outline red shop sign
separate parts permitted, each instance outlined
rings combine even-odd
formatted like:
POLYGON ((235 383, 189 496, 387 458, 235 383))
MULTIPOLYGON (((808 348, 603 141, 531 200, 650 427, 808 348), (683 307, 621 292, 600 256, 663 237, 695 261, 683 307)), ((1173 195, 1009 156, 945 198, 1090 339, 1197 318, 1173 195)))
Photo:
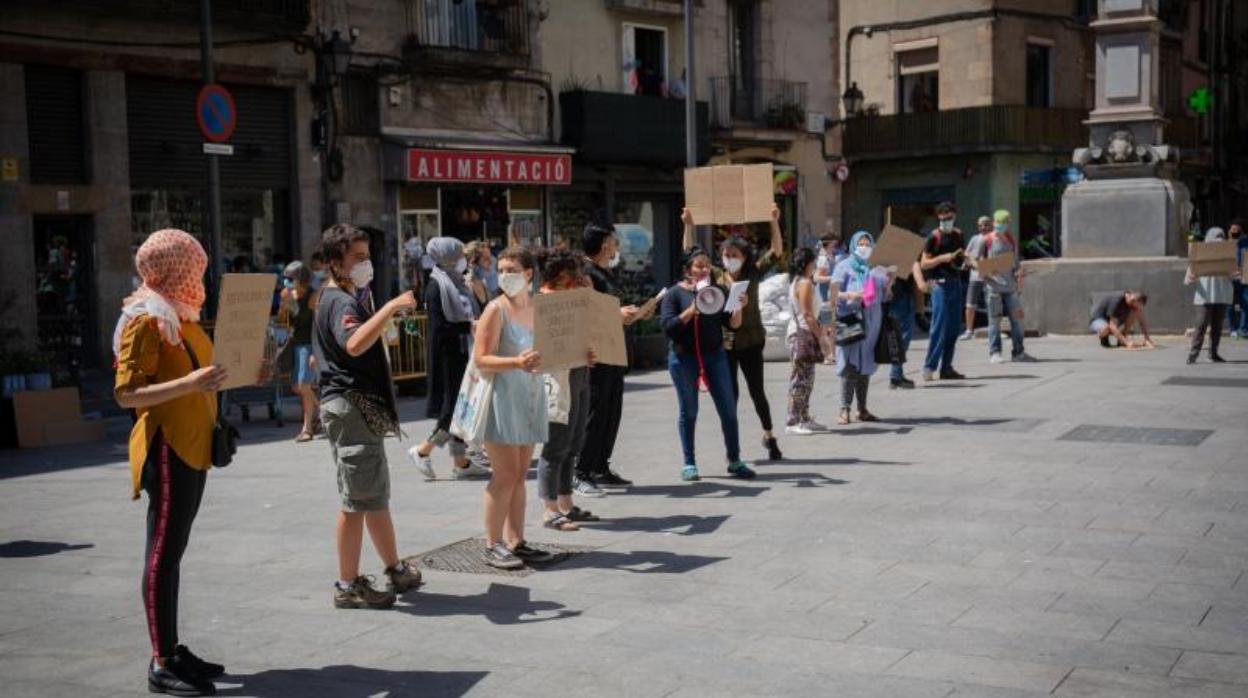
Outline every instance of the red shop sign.
POLYGON ((519 184, 569 185, 571 181, 571 156, 566 154, 542 154, 496 151, 468 151, 409 149, 407 180, 413 181, 519 184))

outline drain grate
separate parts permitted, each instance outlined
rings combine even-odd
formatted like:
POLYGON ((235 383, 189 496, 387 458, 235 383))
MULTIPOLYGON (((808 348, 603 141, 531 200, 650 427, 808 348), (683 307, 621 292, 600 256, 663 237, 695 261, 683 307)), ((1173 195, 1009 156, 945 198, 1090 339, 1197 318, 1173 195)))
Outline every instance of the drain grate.
POLYGON ((1195 377, 1183 376, 1172 376, 1163 381, 1162 385, 1192 386, 1195 387, 1215 387, 1244 388, 1248 387, 1248 379, 1232 378, 1195 377))
POLYGON ((1214 432, 1210 430, 1198 430, 1155 428, 1146 428, 1094 425, 1080 425, 1060 437, 1059 440, 1068 441, 1128 444, 1197 447, 1214 432))
MULTIPOLYGON (((406 558, 422 568, 431 570, 471 574, 482 574, 518 578, 527 576, 533 572, 535 567, 526 566, 515 570, 504 570, 495 568, 487 564, 484 557, 485 540, 473 537, 406 558)), ((585 546, 574 546, 528 541, 528 546, 555 554, 556 558, 551 562, 537 565, 535 569, 545 569, 556 566, 574 555, 594 550, 596 548, 585 546)))

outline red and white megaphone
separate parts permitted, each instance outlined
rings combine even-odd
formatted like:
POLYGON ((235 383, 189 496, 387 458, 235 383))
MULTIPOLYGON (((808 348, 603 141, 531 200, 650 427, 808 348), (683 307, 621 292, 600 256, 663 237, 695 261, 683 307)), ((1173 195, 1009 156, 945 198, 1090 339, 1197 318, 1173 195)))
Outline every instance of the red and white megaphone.
POLYGON ((723 288, 712 283, 708 277, 701 280, 695 285, 695 305, 699 314, 712 315, 722 312, 727 302, 727 295, 723 288))

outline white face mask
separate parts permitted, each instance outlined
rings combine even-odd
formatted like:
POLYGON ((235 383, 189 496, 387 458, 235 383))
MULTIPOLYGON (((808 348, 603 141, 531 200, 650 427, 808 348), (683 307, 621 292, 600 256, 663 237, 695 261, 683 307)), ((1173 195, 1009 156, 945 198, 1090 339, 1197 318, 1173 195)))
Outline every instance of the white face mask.
POLYGON ((350 272, 350 278, 353 285, 358 289, 360 289, 368 285, 373 280, 373 267, 370 260, 364 260, 354 265, 350 272))
POLYGON ((939 220, 939 227, 942 232, 951 232, 954 226, 955 218, 951 218, 947 219, 943 219, 939 220))
POLYGON ((621 253, 617 250, 612 257, 608 262, 608 267, 613 269, 617 267, 620 263, 621 259, 621 253))
POLYGON ((724 267, 728 272, 736 274, 742 267, 744 261, 738 258, 723 257, 722 262, 724 267))
POLYGON ((466 258, 462 257, 457 260, 455 267, 456 272, 462 274, 466 271, 468 267, 468 263, 466 258))
POLYGON ((854 247, 856 248, 854 254, 864 261, 869 259, 873 250, 872 246, 868 245, 854 247))
POLYGON ((507 272, 499 274, 498 280, 500 289, 509 297, 514 297, 526 288, 528 284, 522 272, 507 272))

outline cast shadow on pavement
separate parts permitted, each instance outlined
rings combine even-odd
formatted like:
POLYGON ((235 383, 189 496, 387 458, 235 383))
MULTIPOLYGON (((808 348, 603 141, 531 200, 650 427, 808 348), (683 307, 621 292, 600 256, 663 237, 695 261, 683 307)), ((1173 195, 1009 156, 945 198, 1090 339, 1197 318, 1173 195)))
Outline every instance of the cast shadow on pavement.
MULTIPOLYGON (((817 487, 827 485, 846 485, 848 481, 836 478, 831 478, 819 473, 787 473, 770 471, 765 473, 759 473, 751 480, 756 481, 792 484, 796 487, 817 487)), ((728 479, 728 476, 719 476, 711 479, 728 479)))
MULTIPOLYGON (((921 390, 938 389, 964 389, 985 387, 983 384, 966 382, 952 383, 946 382, 935 384, 928 384, 923 386, 921 390)), ((967 380, 981 380, 977 377, 975 378, 970 378, 967 380)))
POLYGON ((973 379, 977 381, 988 380, 1013 380, 1036 379, 1040 378, 1040 376, 1033 374, 1002 374, 1000 375, 983 375, 977 376, 973 379))
POLYGON ((659 532, 680 535, 700 535, 714 533, 731 515, 703 516, 685 514, 660 517, 627 517, 613 518, 597 522, 586 522, 579 524, 583 529, 636 532, 659 532))
POLYGON ((494 625, 509 625, 528 624, 558 620, 581 615, 581 611, 567 610, 564 605, 553 601, 533 601, 530 588, 497 583, 492 583, 485 592, 473 595, 457 595, 420 592, 410 593, 404 598, 406 602, 395 606, 395 610, 409 615, 425 617, 482 616, 494 625))
POLYGON ((686 484, 670 485, 634 485, 625 490, 612 494, 612 496, 634 496, 638 495, 649 496, 664 496, 672 498, 682 498, 755 497, 770 489, 765 487, 751 487, 715 482, 699 481, 686 484))
MULTIPOLYGON (((834 434, 840 436, 871 435, 891 434, 898 435, 903 435, 908 434, 914 429, 911 427, 900 427, 895 429, 861 426, 849 429, 844 429, 838 426, 830 429, 824 434, 834 434)), ((879 421, 887 421, 882 417, 879 421)))
POLYGON ((318 668, 273 669, 248 675, 230 675, 218 680, 218 696, 254 696, 258 698, 304 698, 308 696, 333 696, 337 698, 364 698, 383 694, 392 698, 403 696, 458 697, 466 694, 490 672, 483 671, 399 671, 376 669, 351 665, 335 665, 318 668))
POLYGON ((867 460, 856 458, 825 458, 823 459, 787 459, 775 462, 774 465, 819 465, 856 467, 865 466, 909 466, 913 463, 906 462, 875 460, 867 460))
POLYGON ((639 574, 683 574, 728 559, 723 557, 674 553, 669 551, 651 551, 647 550, 631 551, 626 553, 604 550, 592 550, 569 558, 550 566, 559 570, 584 569, 615 570, 639 574))
POLYGON ((941 426, 974 427, 997 426, 1017 421, 1013 418, 964 419, 955 417, 914 417, 912 418, 882 418, 880 422, 919 426, 941 426))
POLYGON ((69 544, 60 542, 22 540, 18 540, 0 544, 0 558, 21 558, 40 557, 52 555, 62 552, 93 548, 93 544, 88 543, 78 544, 69 544))

